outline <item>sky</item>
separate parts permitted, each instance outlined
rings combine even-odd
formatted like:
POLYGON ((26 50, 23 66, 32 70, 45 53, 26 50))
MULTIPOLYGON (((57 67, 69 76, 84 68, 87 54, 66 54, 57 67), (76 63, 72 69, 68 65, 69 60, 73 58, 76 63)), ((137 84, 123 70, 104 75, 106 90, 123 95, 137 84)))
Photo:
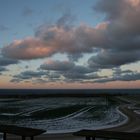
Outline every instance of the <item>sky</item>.
POLYGON ((140 88, 140 17, 139 19, 140 11, 140 0, 70 0, 4 0, 0 0, 0 80, 0 88, 20 88, 65 89, 77 88, 84 89, 108 89, 116 88, 114 89, 123 88, 140 88))

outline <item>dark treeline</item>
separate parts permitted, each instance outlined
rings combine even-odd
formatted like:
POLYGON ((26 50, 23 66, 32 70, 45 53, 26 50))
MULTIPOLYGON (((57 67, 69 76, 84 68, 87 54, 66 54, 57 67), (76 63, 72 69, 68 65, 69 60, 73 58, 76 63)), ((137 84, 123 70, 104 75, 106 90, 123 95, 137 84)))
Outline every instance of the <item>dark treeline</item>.
POLYGON ((107 96, 130 95, 140 95, 140 89, 0 89, 0 98, 14 98, 12 97, 19 98, 30 98, 47 97, 94 97, 101 96, 99 97, 107 96))

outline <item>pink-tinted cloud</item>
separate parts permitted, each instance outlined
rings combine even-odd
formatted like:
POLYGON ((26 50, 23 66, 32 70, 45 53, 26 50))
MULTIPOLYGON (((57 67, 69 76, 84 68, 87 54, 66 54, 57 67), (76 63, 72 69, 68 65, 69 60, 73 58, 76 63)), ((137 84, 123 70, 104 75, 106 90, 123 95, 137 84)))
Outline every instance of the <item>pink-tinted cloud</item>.
POLYGON ((35 37, 31 38, 24 39, 19 41, 15 41, 2 49, 2 54, 7 57, 18 59, 34 59, 46 57, 49 57, 57 53, 64 53, 69 56, 80 57, 85 53, 94 53, 94 50, 100 50, 97 52, 88 61, 90 68, 107 68, 118 67, 122 65, 136 62, 140 60, 140 27, 139 29, 140 21, 139 17, 140 13, 140 0, 99 0, 98 3, 94 9, 106 15, 104 21, 100 23, 95 27, 88 26, 87 24, 82 24, 78 26, 69 26, 69 22, 66 21, 72 18, 67 15, 63 16, 55 25, 49 25, 51 26, 44 25, 40 26, 36 32, 35 37))
POLYGON ((28 39, 20 40, 15 40, 14 42, 3 48, 2 53, 5 56, 10 58, 19 59, 23 59, 21 60, 28 59, 41 58, 50 56, 50 54, 51 56, 53 52, 54 53, 53 47, 52 49, 51 46, 46 45, 46 43, 42 41, 38 38, 26 38, 28 39))
POLYGON ((48 57, 56 53, 65 53, 73 55, 74 54, 79 54, 87 52, 89 53, 93 52, 93 48, 96 46, 102 46, 103 44, 106 40, 106 38, 104 34, 105 25, 100 25, 95 28, 85 25, 81 25, 77 27, 66 28, 65 26, 60 26, 54 25, 56 26, 49 26, 51 27, 44 26, 40 27, 38 31, 36 33, 36 37, 32 38, 28 38, 21 40, 17 40, 3 48, 2 50, 2 54, 7 57, 24 60, 25 59, 34 59, 39 58, 48 57))

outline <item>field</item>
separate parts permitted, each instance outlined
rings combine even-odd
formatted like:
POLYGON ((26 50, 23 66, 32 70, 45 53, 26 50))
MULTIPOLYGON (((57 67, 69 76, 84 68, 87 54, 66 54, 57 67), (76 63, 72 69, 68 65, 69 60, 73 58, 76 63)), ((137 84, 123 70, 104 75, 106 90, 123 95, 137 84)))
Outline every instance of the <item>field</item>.
POLYGON ((0 123, 4 124, 4 123, 20 125, 21 126, 25 126, 45 129, 49 132, 51 133, 60 132, 70 132, 84 128, 89 128, 96 129, 109 127, 123 123, 125 121, 126 117, 117 110, 117 108, 120 104, 120 102, 118 102, 112 97, 108 98, 102 97, 89 97, 85 98, 67 97, 63 97, 59 98, 43 98, 35 99, 37 98, 27 99, 16 99, 18 98, 2 99, 0 101, 0 123))

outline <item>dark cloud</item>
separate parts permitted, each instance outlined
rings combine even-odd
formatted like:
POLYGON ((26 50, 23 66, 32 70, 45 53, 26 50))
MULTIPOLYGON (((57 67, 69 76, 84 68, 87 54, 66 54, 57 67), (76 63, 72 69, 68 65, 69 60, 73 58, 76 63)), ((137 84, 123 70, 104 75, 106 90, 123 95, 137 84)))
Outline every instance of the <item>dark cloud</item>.
POLYGON ((60 77, 63 77, 64 79, 64 81, 77 81, 88 80, 95 79, 99 77, 97 74, 93 74, 94 70, 85 66, 79 65, 77 65, 70 61, 48 61, 48 62, 40 66, 40 68, 44 70, 55 71, 55 73, 50 72, 50 74, 46 77, 50 79, 48 80, 55 80, 53 79, 57 80, 59 79, 60 81, 60 77))
POLYGON ((133 81, 140 80, 140 73, 133 73, 135 74, 130 74, 122 75, 119 77, 120 76, 116 77, 108 78, 104 79, 100 79, 93 82, 102 83, 103 83, 115 81, 133 81))
POLYGON ((75 65, 70 71, 71 73, 75 73, 75 72, 83 74, 86 74, 94 72, 93 69, 90 68, 85 66, 79 65, 75 65))
POLYGON ((13 60, 8 58, 0 57, 0 74, 1 76, 3 72, 7 71, 9 70, 5 67, 13 64, 18 64, 18 61, 17 60, 13 60))
POLYGON ((123 81, 133 81, 140 80, 140 73, 133 73, 131 74, 126 74, 120 77, 116 78, 116 80, 123 81))
POLYGON ((20 62, 18 60, 10 59, 11 58, 0 57, 0 66, 6 66, 14 64, 18 64, 20 62))
POLYGON ((76 72, 74 73, 69 72, 62 75, 66 78, 67 81, 86 81, 84 80, 89 81, 91 80, 92 82, 95 78, 96 79, 100 78, 100 76, 96 74, 85 74, 76 72))
POLYGON ((8 70, 4 67, 1 67, 0 65, 0 72, 3 72, 8 70))
POLYGON ((138 28, 140 23, 140 19, 138 18, 140 13, 140 1, 138 0, 116 0, 118 1, 112 0, 107 0, 105 3, 103 0, 99 0, 103 3, 101 5, 99 2, 99 9, 107 15, 107 19, 106 19, 108 22, 107 32, 109 40, 108 44, 106 44, 114 50, 123 51, 133 50, 132 51, 140 49, 140 39, 139 41, 140 35, 140 29, 138 28))
POLYGON ((138 18, 140 13, 140 1, 138 0, 109 0, 103 1, 105 0, 99 0, 98 4, 96 5, 95 9, 103 13, 105 13, 106 17, 105 19, 108 24, 106 29, 106 33, 107 41, 102 48, 102 49, 97 55, 90 58, 89 63, 91 67, 104 68, 110 68, 119 66, 125 64, 136 62, 140 60, 140 29, 138 28, 140 24, 140 19, 138 18))
POLYGON ((123 72, 120 68, 116 68, 114 69, 113 70, 113 75, 118 76, 116 75, 120 76, 122 74, 133 74, 134 72, 130 70, 123 70, 123 72))
POLYGON ((113 77, 100 79, 94 81, 94 82, 103 83, 115 81, 133 81, 140 80, 140 73, 129 70, 126 70, 122 71, 122 70, 118 68, 117 70, 116 68, 112 76, 113 77))
POLYGON ((76 54, 68 54, 68 57, 70 61, 78 61, 78 59, 83 57, 83 54, 78 53, 80 54, 74 53, 76 54))
POLYGON ((56 72, 49 71, 45 72, 47 71, 26 71, 22 72, 20 74, 14 75, 10 81, 11 82, 16 82, 14 83, 20 82, 24 81, 22 82, 32 81, 34 83, 42 83, 44 81, 45 83, 50 82, 54 82, 59 80, 59 82, 61 78, 60 77, 61 75, 60 74, 56 72))
POLYGON ((132 63, 140 60, 140 52, 138 51, 114 51, 113 49, 111 50, 103 50, 96 55, 97 56, 92 56, 88 61, 88 63, 91 68, 98 69, 109 68, 118 67, 122 65, 132 63))
POLYGON ((26 64, 25 69, 28 69, 30 67, 27 65, 26 64))
POLYGON ((69 82, 77 82, 75 81, 84 82, 92 82, 96 79, 102 78, 106 78, 101 76, 100 76, 92 69, 88 67, 80 65, 76 65, 76 64, 70 61, 53 61, 51 60, 41 65, 39 69, 38 67, 38 71, 26 71, 19 73, 21 74, 14 75, 11 81, 12 82, 19 82, 23 81, 25 82, 28 80, 32 81, 34 83, 40 83, 43 81, 45 81, 45 83, 50 82, 64 82, 62 81, 69 82))
POLYGON ((3 75, 4 72, 8 71, 8 69, 2 66, 0 66, 0 75, 3 75))
POLYGON ((116 19, 119 15, 123 14, 121 13, 124 9, 125 11, 125 0, 116 0, 118 1, 114 0, 106 0, 106 2, 105 2, 102 0, 98 0, 97 4, 92 8, 96 11, 98 11, 102 13, 100 14, 104 13, 107 15, 105 15, 107 20, 116 19))
POLYGON ((65 61, 55 61, 51 60, 45 63, 40 66, 41 69, 46 70, 61 71, 67 71, 73 68, 75 65, 73 62, 65 61))
POLYGON ((75 72, 83 74, 88 73, 92 73, 93 71, 94 70, 85 66, 80 65, 76 65, 76 64, 70 61, 58 61, 50 60, 40 66, 40 69, 46 70, 57 71, 58 73, 58 71, 60 72, 61 71, 73 73, 75 72))
POLYGON ((21 74, 14 75, 12 80, 11 81, 11 82, 15 82, 18 81, 16 82, 20 81, 29 80, 33 78, 41 78, 42 76, 46 76, 47 74, 47 72, 40 71, 34 72, 36 71, 25 71, 23 72, 19 73, 21 74))

